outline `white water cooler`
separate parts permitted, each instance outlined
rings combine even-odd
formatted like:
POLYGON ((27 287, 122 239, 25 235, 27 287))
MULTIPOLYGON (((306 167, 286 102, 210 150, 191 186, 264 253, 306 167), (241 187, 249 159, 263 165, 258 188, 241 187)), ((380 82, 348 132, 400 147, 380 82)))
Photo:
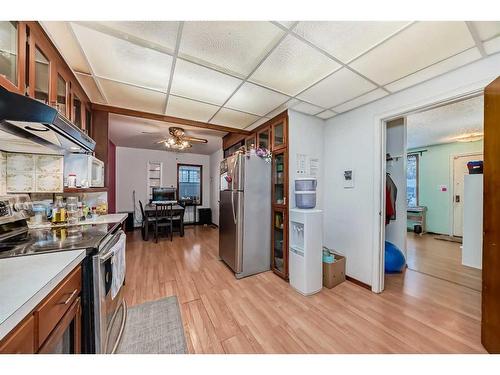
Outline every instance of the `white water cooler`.
POLYGON ((296 209, 290 209, 290 234, 289 257, 289 278, 291 286, 303 295, 310 295, 319 292, 322 288, 322 250, 323 236, 322 229, 323 225, 322 210, 314 209, 296 209))

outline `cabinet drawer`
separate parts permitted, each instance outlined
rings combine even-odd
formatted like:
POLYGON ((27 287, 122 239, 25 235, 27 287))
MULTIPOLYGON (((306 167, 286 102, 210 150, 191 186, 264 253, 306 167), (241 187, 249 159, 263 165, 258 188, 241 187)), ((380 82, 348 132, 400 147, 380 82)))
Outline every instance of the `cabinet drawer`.
POLYGON ((81 288, 81 267, 79 267, 75 270, 49 295, 44 303, 36 309, 35 314, 39 326, 38 329, 38 346, 41 346, 72 304, 79 296, 81 288))
POLYGON ((34 317, 31 315, 29 318, 15 328, 0 345, 0 354, 32 354, 35 352, 34 337, 34 328, 35 326, 34 321, 34 317))

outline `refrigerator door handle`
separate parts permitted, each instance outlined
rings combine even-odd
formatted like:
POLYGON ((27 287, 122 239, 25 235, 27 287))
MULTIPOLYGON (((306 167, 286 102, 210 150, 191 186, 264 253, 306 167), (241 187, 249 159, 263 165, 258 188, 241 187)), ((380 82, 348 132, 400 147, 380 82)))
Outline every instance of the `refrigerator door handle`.
POLYGON ((231 193, 231 199, 232 209, 234 224, 237 224, 235 208, 234 207, 234 190, 232 190, 231 193))

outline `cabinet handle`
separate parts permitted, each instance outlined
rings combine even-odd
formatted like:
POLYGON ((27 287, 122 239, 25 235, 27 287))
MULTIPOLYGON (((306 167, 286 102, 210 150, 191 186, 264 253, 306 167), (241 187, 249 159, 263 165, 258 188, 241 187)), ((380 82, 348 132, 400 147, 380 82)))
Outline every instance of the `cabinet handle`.
POLYGON ((59 304, 67 305, 71 301, 78 291, 78 289, 75 289, 70 295, 64 302, 60 302, 59 304))
POLYGON ((283 200, 283 204, 286 205, 286 197, 284 197, 283 200))

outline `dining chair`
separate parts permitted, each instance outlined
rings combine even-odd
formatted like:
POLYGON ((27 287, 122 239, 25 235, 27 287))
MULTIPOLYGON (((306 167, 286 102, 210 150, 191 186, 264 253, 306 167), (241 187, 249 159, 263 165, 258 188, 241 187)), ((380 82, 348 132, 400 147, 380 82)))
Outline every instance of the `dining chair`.
POLYGON ((170 231, 170 240, 173 241, 173 204, 169 204, 157 203, 155 211, 155 240, 157 244, 158 242, 159 232, 159 228, 164 227, 168 227, 170 231))
POLYGON ((142 237, 144 241, 148 241, 149 239, 149 226, 154 224, 154 218, 148 217, 145 213, 144 206, 143 208, 143 204, 139 199, 139 203, 141 211, 142 216, 141 231, 142 237))

